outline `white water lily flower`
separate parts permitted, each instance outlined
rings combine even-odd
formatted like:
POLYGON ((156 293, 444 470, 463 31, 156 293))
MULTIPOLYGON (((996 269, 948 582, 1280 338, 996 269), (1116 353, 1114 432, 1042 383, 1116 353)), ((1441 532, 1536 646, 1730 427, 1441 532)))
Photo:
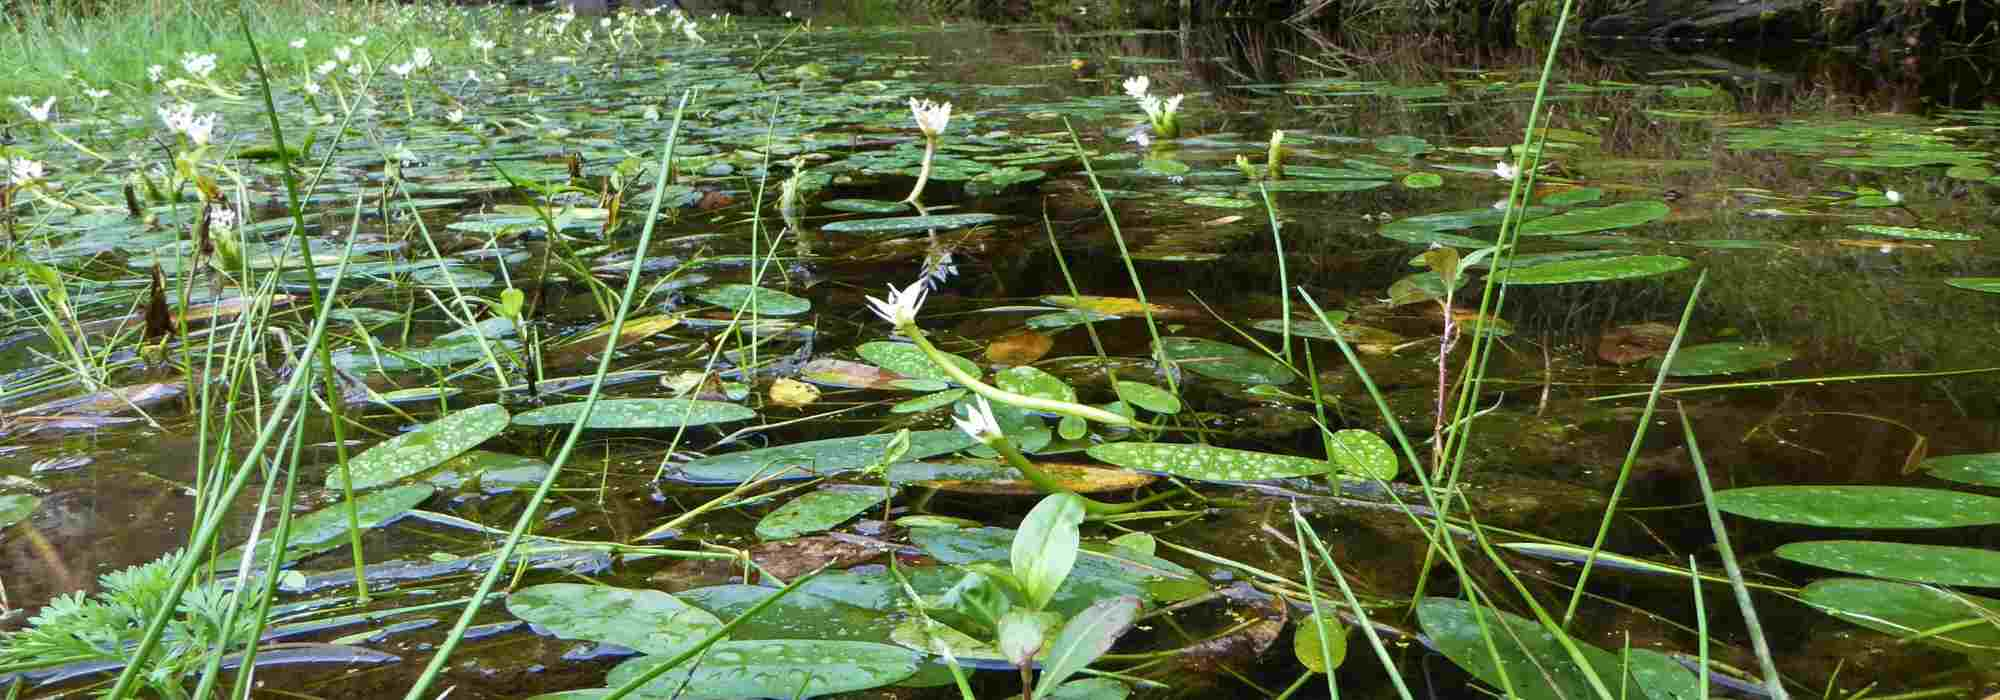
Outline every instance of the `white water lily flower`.
POLYGON ((399 77, 407 77, 415 68, 414 63, 406 62, 395 64, 388 67, 390 71, 399 77))
POLYGON ((296 38, 289 43, 290 48, 297 50, 301 50, 305 48, 307 44, 307 40, 304 38, 296 38))
POLYGON ((937 138, 947 126, 951 115, 952 105, 948 102, 940 104, 911 97, 909 104, 916 122, 927 138, 937 138))
POLYGON ((1893 204, 1901 204, 1903 200, 1903 196, 1900 192, 1893 190, 1889 190, 1884 193, 1884 197, 1893 204))
POLYGON ((1150 120, 1158 121, 1163 115, 1162 104, 1158 97, 1150 95, 1143 95, 1138 98, 1140 106, 1150 120))
POLYGON ((1492 171, 1497 177, 1503 180, 1512 181, 1518 177, 1519 171, 1515 166, 1504 161, 1497 162, 1492 171))
POLYGON ((87 88, 83 91, 87 97, 94 100, 101 100, 111 95, 111 91, 107 90, 92 88, 87 88))
POLYGON ((879 317, 895 325, 913 324, 920 309, 928 293, 928 287, 925 280, 921 279, 899 291, 891 284, 887 300, 878 299, 872 296, 866 297, 872 311, 879 317))
POLYGON ((32 104, 25 97, 16 103, 36 122, 47 122, 51 115, 56 98, 51 95, 38 106, 32 104))
POLYGON ((1150 84, 1150 79, 1146 76, 1138 76, 1126 79, 1123 83, 1123 88, 1130 97, 1137 99, 1142 99, 1147 96, 1150 84))
POLYGON ((968 407, 968 413, 965 417, 953 416, 954 422, 963 432, 977 440, 984 441, 1005 436, 999 427, 991 406, 985 397, 979 396, 972 405, 968 407))
POLYGON ((1164 103, 1164 113, 1168 115, 1172 115, 1177 113, 1185 96, 1184 94, 1178 94, 1173 97, 1166 99, 1164 103))
POLYGON ((42 178, 45 173, 44 165, 40 162, 21 158, 11 160, 10 172, 12 181, 18 183, 23 183, 42 178))
POLYGON ((303 85, 303 90, 309 95, 316 96, 321 93, 321 89, 317 82, 306 80, 303 85))
POLYGON ((463 122, 465 114, 464 109, 452 109, 446 113, 445 117, 448 122, 455 125, 463 122))
POLYGON ((682 30, 687 39, 696 43, 706 44, 705 39, 698 34, 694 23, 690 22, 682 26, 682 30))
POLYGON ((365 72, 362 65, 358 63, 350 64, 346 72, 353 77, 361 77, 365 72))
POLYGON ((189 52, 184 55, 181 65, 185 71, 199 79, 206 79, 212 74, 217 65, 217 55, 212 53, 200 54, 189 52))
POLYGON ((211 211, 209 222, 212 232, 227 232, 235 227, 237 219, 236 213, 230 208, 224 207, 211 211))
POLYGON ((421 47, 414 50, 411 61, 415 68, 420 69, 428 68, 433 62, 433 57, 431 49, 421 47))
POLYGON ((328 75, 339 67, 339 63, 332 60, 328 60, 315 67, 314 71, 317 75, 324 76, 328 75))
POLYGON ((348 43, 355 47, 359 47, 363 45, 368 41, 368 37, 364 36, 357 36, 349 38, 348 43))
POLYGON ((185 132, 191 141, 200 146, 205 146, 210 143, 216 123, 218 115, 213 112, 194 118, 189 122, 185 132))
POLYGON ((164 79, 165 67, 159 64, 153 64, 148 67, 147 72, 150 82, 157 83, 164 79))
POLYGON ((346 63, 350 61, 352 57, 352 50, 344 46, 336 47, 334 51, 335 57, 340 63, 346 63))
POLYGON ((171 131, 184 134, 194 117, 193 113, 195 108, 191 103, 182 102, 171 107, 165 106, 158 108, 158 113, 164 125, 171 131))

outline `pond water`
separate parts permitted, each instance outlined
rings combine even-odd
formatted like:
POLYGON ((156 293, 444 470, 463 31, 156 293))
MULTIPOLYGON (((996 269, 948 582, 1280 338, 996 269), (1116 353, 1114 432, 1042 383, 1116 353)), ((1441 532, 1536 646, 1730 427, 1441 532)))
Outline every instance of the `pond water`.
MULTIPOLYGON (((668 554, 750 552, 770 586, 833 562, 798 606, 740 632, 694 685, 800 650, 749 646, 764 638, 871 642, 835 667, 923 641, 884 561, 892 554, 917 592, 943 597, 972 562, 1007 564, 1010 530, 933 528, 920 514, 1019 528, 1037 493, 952 429, 968 395, 869 309, 864 297, 933 278, 918 320, 929 340, 1006 389, 1137 411, 1164 434, 1004 408, 999 423, 1033 458, 1117 501, 1166 492, 1159 517, 1083 525, 1087 554, 1051 607, 1066 616, 1124 592, 1141 597, 1147 614, 1102 663, 1141 695, 1327 693, 1292 653, 1304 588, 1290 508, 1299 507, 1379 630, 1393 673, 1357 631, 1337 676, 1342 695, 1463 697, 1493 666, 1451 633, 1465 593, 1533 622, 1521 592, 1563 619, 1584 548, 1723 577, 1699 476, 1711 479, 1776 668, 1792 690, 1991 692, 1972 661, 2000 646, 1995 601, 1945 591, 2000 587, 1995 504, 2000 323, 1994 162, 2000 116, 1974 63, 1871 69, 1840 53, 1671 53, 1623 44, 1566 46, 1553 64, 1535 171, 1497 318, 1480 325, 1479 306, 1504 210, 1540 69, 1540 52, 1244 25, 1077 35, 1036 28, 850 29, 704 21, 702 44, 644 14, 593 19, 425 9, 498 48, 439 47, 435 65, 412 66, 403 48, 369 44, 306 89, 297 75, 273 86, 287 142, 307 156, 305 218, 321 280, 330 280, 351 229, 355 248, 326 341, 346 408, 340 450, 322 401, 265 458, 299 466, 292 510, 310 522, 271 614, 263 684, 324 697, 382 697, 413 685, 557 456, 576 417, 529 412, 582 399, 595 372, 652 203, 661 203, 604 397, 710 403, 602 404, 540 507, 513 598, 488 604, 430 692, 507 699, 622 682, 672 645, 615 623, 701 638, 648 616, 695 606, 724 622, 768 592, 744 589, 744 563, 668 554), (1174 483, 1110 471, 1119 441, 1194 442, 1326 464, 1322 426, 1399 444, 1366 385, 1310 307, 1329 311, 1422 464, 1402 458, 1392 481, 1306 477, 1237 483, 1185 452, 1174 483), (356 604, 339 460, 366 462, 363 549, 374 601, 356 604), (1468 350, 1490 352, 1458 459, 1433 463, 1433 437, 1460 403, 1468 350), (926 158, 910 99, 952 103, 915 221, 892 228, 926 158), (1150 125, 1126 82, 1142 75, 1156 100, 1184 94, 1173 127, 1150 125), (1448 503, 1460 565, 1426 556, 1425 529, 1448 503), (678 592, 678 599, 588 599, 553 582, 678 592), (878 434, 864 446, 727 459, 746 450, 878 434), (776 465, 819 469, 823 484, 786 479, 733 488, 776 465), (1646 398, 1685 314, 1678 354, 1648 422, 1646 398), (866 472, 901 428, 916 438, 896 465, 866 472), (1434 264, 1464 260, 1447 313, 1434 264), (1896 635, 1961 620, 1971 625, 1920 643, 1896 635), (452 414, 398 452, 374 445, 452 414), (676 144, 672 183, 653 188, 668 139, 676 144), (1170 411, 1116 381, 1176 394, 1170 411), (1269 165, 1273 130, 1283 130, 1281 177, 1269 165)), ((228 494, 234 466, 268 428, 295 371, 315 317, 256 83, 196 82, 181 92, 222 125, 206 149, 160 129, 158 96, 132 95, 133 113, 76 107, 13 147, 48 171, 12 194, 12 269, 0 349, 1 463, 11 526, 0 538, 6 604, 25 611, 191 544, 198 514, 228 494), (196 241, 202 188, 239 211, 242 247, 196 241), (146 319, 154 298, 189 320, 164 350, 146 319)), ((1692 697, 1700 588, 1720 686, 1768 696, 1731 586, 1599 559, 1567 633, 1595 649, 1661 652, 1633 676, 1649 697, 1692 697)), ((911 698, 956 696, 943 665, 928 657, 913 673, 822 673, 812 688, 911 698)), ((226 504, 212 554, 275 528, 259 471, 226 504)), ((1528 686, 1574 687, 1575 663, 1538 641, 1515 654, 1564 665, 1528 686)), ((970 676, 978 697, 1018 692, 1018 674, 990 669, 970 676)), ((944 604, 931 615, 977 637, 977 616, 944 604)), ((1121 697, 1123 685, 1099 680, 1065 696, 1121 697)), ((318 45, 273 59, 309 65, 334 55, 318 45)), ((47 688, 108 681, 82 673, 47 688)))

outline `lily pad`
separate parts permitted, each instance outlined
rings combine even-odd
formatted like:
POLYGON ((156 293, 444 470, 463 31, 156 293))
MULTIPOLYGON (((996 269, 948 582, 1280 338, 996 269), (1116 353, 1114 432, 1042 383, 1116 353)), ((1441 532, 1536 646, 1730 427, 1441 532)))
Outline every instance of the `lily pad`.
POLYGON ((2000 524, 2000 498, 1935 489, 1883 486, 1845 485, 1796 485, 1752 487, 1726 490, 1714 494, 1717 507, 1732 514, 1760 520, 1827 527, 1901 529, 1940 528, 2000 524))
POLYGON ((1970 278, 1958 278, 1947 280, 1948 285, 1962 289, 1972 291, 1996 294, 2000 294, 2000 277, 1972 277, 1970 278))
POLYGON ((812 306, 808 300, 778 290, 741 284, 728 284, 698 292, 695 296, 701 301, 732 310, 769 316, 791 316, 807 312, 812 306))
MULTIPOLYGON (((933 359, 914 344, 888 341, 879 341, 864 344, 856 348, 856 352, 871 363, 909 378, 949 382, 954 381, 944 371, 937 367, 933 359)), ((959 369, 973 376, 981 375, 981 369, 970 360, 947 354, 953 364, 959 369)))
MULTIPOLYGON (((689 462, 679 470, 679 479, 700 483, 739 483, 763 475, 767 476, 794 467, 784 478, 804 478, 863 468, 879 461, 893 434, 877 434, 822 440, 715 455, 689 462)), ((966 449, 977 442, 959 430, 911 431, 909 449, 903 458, 915 460, 966 449)))
POLYGON ((820 532, 836 526, 893 496, 894 491, 883 486, 833 485, 799 496, 760 519, 755 528, 757 536, 769 540, 784 539, 820 532))
POLYGON ((2000 453, 1981 453, 1932 457, 1923 461, 1919 466, 1936 478, 1963 483, 1995 487, 2000 487, 2000 453))
POLYGON ((878 200, 870 199, 835 199, 821 202, 820 206, 837 211, 857 213, 882 214, 903 212, 909 208, 907 203, 899 201, 878 200))
MULTIPOLYGON (((774 602, 761 613, 739 625, 732 634, 734 639, 809 639, 887 642, 898 618, 885 613, 796 589, 774 602)), ((700 588, 679 592, 675 596, 722 619, 736 618, 757 604, 778 593, 780 589, 750 585, 732 584, 700 588)))
POLYGON ((1611 281, 1657 276, 1682 269, 1691 264, 1690 260, 1675 256, 1636 255, 1628 256, 1561 261, 1532 266, 1503 270, 1500 274, 1506 283, 1516 285, 1540 285, 1611 281))
MULTIPOLYGON (((651 429, 672 428, 747 420, 755 417, 755 410, 727 402, 674 399, 643 399, 599 399, 593 409, 587 427, 593 429, 651 429)), ((580 401, 536 409, 514 416, 513 424, 525 426, 553 426, 574 424, 582 414, 585 402, 580 401)))
POLYGON ((1182 404, 1178 397, 1164 389, 1146 383, 1119 380, 1114 387, 1119 398, 1127 403, 1139 408, 1161 414, 1176 414, 1182 410, 1182 404))
POLYGON ((1957 586, 2000 587, 2000 552, 1974 548, 1875 541, 1836 540, 1792 543, 1778 547, 1775 554, 1787 560, 1853 574, 1957 586))
MULTIPOLYGON (((394 482, 429 470, 497 435, 507 427, 510 415, 498 404, 486 404, 447 415, 417 430, 399 435, 354 457, 347 465, 354 489, 362 490, 394 482)), ((342 487, 341 471, 337 466, 325 477, 328 488, 342 487)))
MULTIPOLYGON (((780 698, 824 696, 869 689, 896 683, 915 674, 919 666, 917 654, 907 649, 873 642, 837 640, 759 640, 718 642, 697 662, 690 661, 644 684, 635 695, 650 698, 680 698, 684 700, 723 700, 739 698, 780 698)), ((608 674, 606 685, 617 688, 668 659, 648 655, 621 663, 608 674)))
MULTIPOLYGON (((1719 375, 1771 368, 1794 358, 1794 353, 1789 347, 1739 343, 1711 343, 1680 348, 1667 374, 1676 377, 1694 377, 1719 375)), ((1656 358, 1647 365, 1656 368, 1660 366, 1661 359, 1656 358)))
POLYGON ((517 617, 553 632, 557 637, 621 645, 647 654, 674 655, 691 648, 723 626, 717 617, 662 591, 577 583, 550 583, 521 589, 506 598, 507 609, 517 617))
POLYGON ((1186 369, 1204 377, 1247 384, 1288 384, 1295 378, 1292 370, 1280 361, 1237 346, 1208 339, 1185 337, 1168 337, 1160 339, 1158 348, 1161 354, 1186 369))
POLYGON ((1907 227, 1866 224, 1853 224, 1846 228, 1864 233, 1901 239, 1963 241, 1980 240, 1980 236, 1967 233, 1907 227))
POLYGON ((944 215, 850 220, 827 224, 821 230, 832 233, 859 233, 882 234, 909 233, 933 230, 947 230, 967 228, 992 222, 1002 218, 998 215, 984 213, 946 214, 944 215))
POLYGON ((1664 219, 1672 212, 1665 203, 1654 201, 1621 202, 1610 206, 1574 210, 1524 223, 1519 230, 1519 236, 1556 236, 1628 228, 1664 219))
POLYGON ((1950 626, 1955 629, 1922 637, 1924 643, 1960 652, 1978 652, 1988 654, 2000 652, 2000 627, 1986 622, 2000 613, 2000 600, 1942 590, 1934 587, 1870 579, 1837 578, 1818 581, 1806 587, 1800 595, 1805 602, 1835 617, 1870 629, 1905 637, 1950 626), (1960 623, 1980 621, 1970 625, 1960 623))
POLYGON ((1370 479, 1391 480, 1396 477, 1399 467, 1399 459, 1389 444, 1373 432, 1356 429, 1344 429, 1331 434, 1330 460, 1348 474, 1370 479))
POLYGON ((1325 461, 1293 456, 1194 444, 1121 442, 1093 446, 1086 451, 1092 458, 1126 468, 1164 473, 1198 480, 1224 482, 1258 481, 1315 475, 1332 471, 1336 465, 1325 461))
POLYGON ((1405 187, 1413 189, 1426 189, 1438 187, 1443 184, 1443 177, 1434 173, 1412 173, 1405 176, 1402 181, 1405 187))

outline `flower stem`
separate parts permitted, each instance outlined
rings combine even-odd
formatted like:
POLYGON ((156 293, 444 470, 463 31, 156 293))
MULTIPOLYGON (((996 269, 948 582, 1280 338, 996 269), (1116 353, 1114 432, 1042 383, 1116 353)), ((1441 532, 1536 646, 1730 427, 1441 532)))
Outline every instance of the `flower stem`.
POLYGON ((951 362, 948 355, 931 344, 914 322, 898 324, 898 330, 910 337, 941 371, 973 392, 990 400, 1028 410, 1050 413, 1129 428, 1152 428, 1153 426, 1114 412, 1078 403, 1030 396, 1007 391, 983 382, 951 362))
POLYGON ((1173 492, 1165 492, 1137 501, 1119 504, 1105 503, 1077 494, 1027 459, 1003 434, 982 441, 985 445, 999 453, 1010 465, 1019 471, 1038 488, 1047 493, 1071 493, 1081 500, 1088 517, 1093 519, 1133 512, 1147 505, 1171 497, 1173 492))
POLYGON ((919 175, 912 192, 904 201, 913 204, 918 202, 932 172, 933 160, 936 150, 938 139, 927 136, 925 151, 919 175))

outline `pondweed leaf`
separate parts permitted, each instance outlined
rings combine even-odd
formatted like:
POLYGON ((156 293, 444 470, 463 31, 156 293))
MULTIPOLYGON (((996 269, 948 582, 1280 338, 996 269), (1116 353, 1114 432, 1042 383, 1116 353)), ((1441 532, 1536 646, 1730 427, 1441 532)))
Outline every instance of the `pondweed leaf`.
POLYGON ((1178 397, 1167 391, 1149 384, 1123 380, 1119 380, 1115 386, 1115 390, 1120 399, 1133 406, 1152 412, 1169 415, 1179 413, 1182 409, 1182 404, 1178 397))
MULTIPOLYGON (((879 341, 862 344, 855 351, 864 359, 880 367, 910 378, 949 382, 954 380, 936 365, 934 361, 913 343, 879 341)), ((982 375, 982 370, 970 360, 954 355, 946 355, 957 368, 975 377, 982 375)))
POLYGON ((1874 541, 1835 540, 1800 542, 1783 545, 1775 551, 1778 556, 1791 561, 1853 574, 1947 585, 1993 588, 2000 587, 2000 553, 1989 549, 1874 541))
POLYGON ((40 502, 40 498, 30 494, 8 494, 0 496, 0 528, 9 527, 25 519, 34 512, 40 502))
MULTIPOLYGON (((349 507, 340 501, 293 519, 285 548, 280 557, 281 563, 289 563, 338 546, 345 542, 349 529, 349 507)), ((360 529, 371 529, 401 516, 427 499, 435 492, 435 488, 427 484, 412 484, 359 495, 355 498, 353 509, 360 529)), ((219 555, 215 564, 218 570, 235 570, 245 552, 239 545, 219 555)), ((270 553, 274 541, 267 530, 257 543, 255 561, 262 563, 270 553)))
MULTIPOLYGON (((827 696, 885 686, 908 678, 918 670, 918 657, 910 650, 873 642, 826 640, 721 641, 700 658, 665 673, 642 686, 636 696, 651 698, 678 698, 684 700, 733 700, 739 698, 785 698, 827 696)), ((605 683, 615 688, 668 660, 659 654, 629 660, 612 669, 605 683)))
MULTIPOLYGON (((679 470, 679 479, 700 483, 739 483, 760 476, 767 476, 794 467, 784 478, 805 478, 867 467, 881 458, 883 450, 894 437, 890 433, 823 440, 714 455, 689 462, 679 470)), ((911 431, 910 446, 906 459, 916 460, 966 449, 977 442, 959 430, 911 431)))
POLYGON ((1620 202, 1611 206, 1572 210, 1564 213, 1537 219, 1522 224, 1519 230, 1520 236, 1557 236, 1629 228, 1664 219, 1672 212, 1665 203, 1655 201, 1620 202))
POLYGON ((1946 280, 1948 285, 1966 290, 1987 293, 2000 294, 2000 277, 1969 277, 1946 280))
POLYGON ((1761 520, 1826 527, 1903 529, 1921 529, 2000 524, 2000 498, 1943 490, 1905 487, 1853 485, 1792 485, 1728 489, 1715 494, 1717 508, 1736 515, 1761 520))
POLYGON ((1980 240, 1980 236, 1961 232, 1945 231, 1908 227, 1866 224, 1853 224, 1846 228, 1864 233, 1902 239, 1960 241, 1971 241, 1980 240))
POLYGON ((894 494, 892 490, 882 486, 844 485, 829 486, 801 495, 761 518, 755 528, 756 535, 767 540, 785 539, 827 530, 881 503, 894 494))
POLYGON ((1198 480, 1225 482, 1257 481, 1315 475, 1332 471, 1335 465, 1325 461, 1271 453, 1256 452, 1196 444, 1119 442, 1093 446, 1086 451, 1093 458, 1125 468, 1165 473, 1198 480))
MULTIPOLYGON (((739 626, 731 635, 736 639, 809 639, 887 642, 899 616, 806 592, 795 590, 776 601, 762 613, 739 626)), ((777 588, 738 584, 730 584, 685 590, 675 594, 677 598, 725 620, 734 619, 778 592, 777 588)))
POLYGON ((1680 685, 1674 682, 1658 688, 1647 688, 1621 679, 1623 665, 1615 655, 1584 642, 1572 640, 1592 668, 1580 669, 1550 630, 1526 618, 1456 599, 1434 597, 1425 599, 1417 605, 1418 620, 1431 645, 1473 676, 1493 687, 1503 687, 1501 665, 1505 668, 1504 676, 1513 693, 1524 700, 1554 700, 1597 696, 1586 674, 1593 674, 1608 688, 1631 688, 1655 700, 1674 698, 1671 689, 1680 685), (1494 663, 1496 650, 1500 666, 1494 663))
POLYGON ((1070 619, 1047 646, 1047 659, 1034 690, 1034 698, 1044 698, 1052 695, 1056 688, 1107 652, 1132 625, 1141 607, 1141 601, 1136 597, 1125 596, 1099 601, 1070 619))
POLYGON ((1029 606, 1038 611, 1044 610, 1075 564, 1080 546, 1080 526, 1086 516, 1082 498, 1072 493, 1056 493, 1045 497, 1026 516, 1010 548, 1010 561, 1014 577, 1027 597, 1029 606))
MULTIPOLYGON (((1793 359, 1795 353, 1787 347, 1746 343, 1723 342, 1689 346, 1680 348, 1667 375, 1677 377, 1694 377, 1719 375, 1771 368, 1793 359)), ((1648 363, 1648 367, 1659 368, 1661 360, 1657 358, 1648 363)))
POLYGON ((1373 432, 1356 429, 1343 429, 1332 434, 1328 452, 1329 460, 1348 474, 1367 479, 1393 480, 1398 473, 1399 459, 1389 444, 1373 432))
POLYGON ((791 316, 810 311, 811 303, 807 300, 779 290, 742 284, 728 284, 698 292, 695 297, 704 302, 745 314, 755 314, 767 316, 791 316))
POLYGON ((1616 257, 1561 261, 1527 267, 1509 268, 1498 273, 1506 283, 1516 285, 1539 285, 1610 281, 1642 278, 1665 274, 1685 268, 1692 263, 1689 259, 1673 256, 1649 255, 1633 255, 1616 257))
POLYGON ((1857 625, 1900 637, 1908 637, 1952 626, 1952 630, 1923 636, 1922 641, 1927 644, 1959 652, 2000 653, 2000 628, 1989 621, 2000 615, 2000 600, 1944 590, 1936 587, 1869 579, 1836 578, 1817 581, 1806 587, 1799 595, 1805 602, 1835 617, 1857 625))
MULTIPOLYGON (((447 415, 418 429, 392 438, 352 458, 347 465, 354 489, 362 490, 394 482, 429 470, 499 434, 508 426, 509 413, 497 404, 486 404, 447 415)), ((342 488, 341 469, 334 467, 325 478, 328 488, 342 488)))
MULTIPOLYGON (((586 427, 593 429, 663 429, 747 420, 755 417, 755 410, 727 402, 675 399, 642 399, 601 399, 596 402, 586 427)), ((585 402, 575 402, 536 409, 514 416, 513 424, 525 426, 554 426, 574 424, 581 416, 585 402)))
POLYGON ((1250 384, 1288 384, 1295 378, 1291 369, 1276 359, 1230 344, 1202 338, 1180 337, 1161 338, 1157 347, 1162 355, 1176 362, 1182 367, 1197 374, 1214 379, 1250 384))
POLYGON ((2000 453, 1981 453, 1932 457, 1921 462, 1920 468, 1928 471, 1936 478, 1963 483, 1995 487, 2000 487, 2000 453))
POLYGON ((679 654, 722 627, 722 622, 715 616, 662 591, 624 588, 578 583, 549 583, 517 590, 505 600, 508 610, 517 617, 551 631, 560 638, 616 644, 648 654, 667 655, 679 654))
POLYGON ((914 233, 932 230, 949 230, 967 228, 1000 220, 998 215, 982 213, 965 213, 944 215, 851 220, 831 223, 821 227, 823 231, 834 233, 858 233, 881 234, 914 233))

